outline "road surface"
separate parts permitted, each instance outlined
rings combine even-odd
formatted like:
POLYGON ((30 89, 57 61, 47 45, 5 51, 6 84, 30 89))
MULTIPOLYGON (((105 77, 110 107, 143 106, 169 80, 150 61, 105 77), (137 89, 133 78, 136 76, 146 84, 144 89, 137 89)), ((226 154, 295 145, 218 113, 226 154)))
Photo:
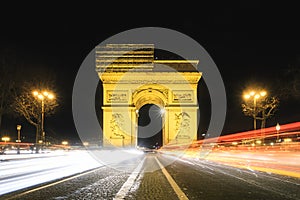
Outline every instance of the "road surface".
POLYGON ((291 199, 295 200, 300 199, 300 179, 295 177, 290 177, 272 173, 256 171, 251 169, 244 169, 218 163, 211 160, 192 158, 181 158, 163 154, 151 153, 137 154, 128 159, 123 159, 108 165, 103 164, 97 167, 75 175, 63 178, 58 181, 53 181, 2 195, 1 199, 72 199, 161 199, 197 199, 213 200, 218 199, 227 200, 243 199, 260 200, 280 200, 291 199))

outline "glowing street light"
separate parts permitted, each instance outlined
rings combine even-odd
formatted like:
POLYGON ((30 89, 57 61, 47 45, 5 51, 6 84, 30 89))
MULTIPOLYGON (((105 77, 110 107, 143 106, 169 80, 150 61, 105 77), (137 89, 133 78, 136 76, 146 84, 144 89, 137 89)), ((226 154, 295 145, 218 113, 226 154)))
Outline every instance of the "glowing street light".
POLYGON ((62 141, 62 145, 68 145, 68 141, 62 141))
POLYGON ((262 143, 262 141, 261 140, 257 140, 256 143, 257 144, 261 145, 262 143))
POLYGON ((18 136, 18 140, 17 138, 16 142, 21 142, 20 135, 21 128, 22 126, 21 125, 17 125, 18 136))
POLYGON ((6 136, 5 136, 1 138, 3 142, 4 140, 5 144, 6 142, 10 141, 10 137, 6 136))
MULTIPOLYGON (((17 125, 18 137, 19 138, 15 141, 18 143, 20 143, 21 142, 20 137, 21 125, 17 125)), ((17 148, 17 154, 20 154, 20 145, 18 145, 17 148)))
MULTIPOLYGON (((41 131, 40 135, 42 135, 42 141, 45 142, 45 138, 44 125, 44 121, 45 107, 44 109, 45 103, 45 99, 52 100, 55 98, 54 94, 48 91, 44 91, 40 92, 36 90, 35 89, 32 93, 34 97, 35 97, 39 100, 41 100, 41 131)), ((38 140, 39 138, 37 134, 36 139, 36 143, 38 143, 38 140)))
POLYGON ((83 146, 88 146, 90 144, 87 142, 83 142, 83 146))
POLYGON ((264 97, 267 95, 267 92, 263 90, 258 92, 259 91, 255 91, 253 90, 248 93, 245 93, 243 97, 244 97, 245 100, 248 100, 253 99, 253 109, 254 113, 253 111, 254 125, 254 130, 256 130, 256 118, 257 112, 256 114, 257 101, 259 98, 264 97))
POLYGON ((290 138, 285 138, 284 141, 285 142, 287 143, 292 142, 292 139, 290 138))

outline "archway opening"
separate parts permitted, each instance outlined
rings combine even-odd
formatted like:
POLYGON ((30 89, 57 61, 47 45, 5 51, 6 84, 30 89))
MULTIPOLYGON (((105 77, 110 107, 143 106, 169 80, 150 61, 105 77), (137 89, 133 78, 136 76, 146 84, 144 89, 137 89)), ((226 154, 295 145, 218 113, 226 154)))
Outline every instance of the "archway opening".
POLYGON ((138 145, 139 147, 154 148, 158 148, 162 146, 163 142, 162 124, 163 110, 158 106, 154 104, 146 104, 139 109, 138 114, 138 145))

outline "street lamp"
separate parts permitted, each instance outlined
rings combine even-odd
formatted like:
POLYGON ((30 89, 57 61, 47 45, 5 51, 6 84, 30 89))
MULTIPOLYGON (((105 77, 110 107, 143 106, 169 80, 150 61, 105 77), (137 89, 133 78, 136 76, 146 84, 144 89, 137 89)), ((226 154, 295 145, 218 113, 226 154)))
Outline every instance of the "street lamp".
MULTIPOLYGON (((21 125, 17 125, 18 137, 19 138, 15 141, 18 143, 20 143, 21 142, 20 137, 20 135, 21 125)), ((20 154, 20 145, 18 145, 17 148, 17 154, 20 154)))
POLYGON ((5 143, 9 141, 10 141, 10 137, 4 136, 3 138, 2 136, 2 141, 6 142, 5 143))
MULTIPOLYGON (((48 91, 44 91, 40 92, 36 90, 32 92, 33 96, 37 98, 39 100, 41 100, 41 131, 40 135, 42 136, 42 140, 45 144, 45 140, 44 123, 45 107, 45 99, 52 100, 55 98, 54 94, 48 91)), ((38 143, 38 134, 36 137, 36 143, 38 143)))
POLYGON ((277 142, 279 142, 279 136, 280 126, 278 122, 276 126, 277 136, 277 142))
POLYGON ((18 137, 18 138, 16 142, 21 142, 20 135, 21 125, 17 125, 18 137))
POLYGON ((88 146, 90 144, 87 142, 83 142, 83 146, 88 146))
POLYGON ((253 90, 248 93, 245 93, 244 95, 244 99, 246 100, 253 99, 253 110, 254 126, 254 130, 256 130, 256 118, 257 112, 256 114, 257 106, 257 101, 258 99, 267 95, 267 92, 263 90, 259 92, 253 90))

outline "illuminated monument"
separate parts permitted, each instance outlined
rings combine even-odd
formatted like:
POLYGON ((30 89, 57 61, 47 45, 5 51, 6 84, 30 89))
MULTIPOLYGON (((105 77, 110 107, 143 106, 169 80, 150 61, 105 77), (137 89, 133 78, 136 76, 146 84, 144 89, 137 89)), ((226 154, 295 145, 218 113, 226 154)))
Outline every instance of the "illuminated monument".
POLYGON ((197 139, 197 111, 198 107, 197 100, 197 86, 202 74, 196 70, 198 62, 197 60, 158 60, 154 59, 154 45, 150 44, 107 44, 106 46, 96 46, 96 70, 103 84, 103 146, 130 147, 136 147, 139 135, 138 130, 138 125, 139 109, 147 104, 153 104, 158 106, 162 111, 162 144, 165 145, 171 143, 186 143, 197 139))

